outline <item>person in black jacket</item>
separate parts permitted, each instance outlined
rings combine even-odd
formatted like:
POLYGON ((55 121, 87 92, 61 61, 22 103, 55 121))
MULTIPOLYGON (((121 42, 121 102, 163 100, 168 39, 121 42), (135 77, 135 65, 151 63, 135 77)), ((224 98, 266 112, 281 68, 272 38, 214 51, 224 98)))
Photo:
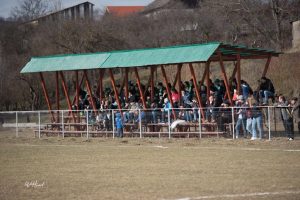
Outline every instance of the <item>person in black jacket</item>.
POLYGON ((267 105, 268 101, 268 100, 270 97, 274 98, 275 94, 275 89, 271 80, 265 77, 262 77, 260 82, 259 91, 259 97, 260 103, 263 99, 263 104, 267 105))

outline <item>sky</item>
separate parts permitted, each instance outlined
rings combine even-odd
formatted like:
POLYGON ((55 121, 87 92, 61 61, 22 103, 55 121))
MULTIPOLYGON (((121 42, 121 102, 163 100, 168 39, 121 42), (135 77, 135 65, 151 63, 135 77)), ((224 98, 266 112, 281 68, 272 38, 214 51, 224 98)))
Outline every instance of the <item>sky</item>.
MULTIPOLYGON (((147 5, 155 0, 61 0, 63 8, 69 7, 80 3, 88 1, 94 4, 95 4, 95 9, 99 8, 102 9, 106 6, 109 5, 118 6, 133 5, 140 6, 147 5)), ((10 16, 10 13, 11 9, 19 5, 22 0, 0 0, 0 16, 6 18, 10 16)))

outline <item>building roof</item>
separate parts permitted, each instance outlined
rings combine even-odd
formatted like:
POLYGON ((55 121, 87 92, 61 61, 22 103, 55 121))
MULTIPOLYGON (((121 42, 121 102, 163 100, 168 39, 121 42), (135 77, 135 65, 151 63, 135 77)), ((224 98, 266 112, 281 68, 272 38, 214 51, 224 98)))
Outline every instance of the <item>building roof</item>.
POLYGON ((59 71, 66 71, 90 69, 109 68, 141 67, 157 65, 161 65, 185 63, 197 63, 210 61, 212 62, 219 61, 218 52, 219 50, 222 54, 224 61, 236 61, 239 52, 241 59, 260 59, 267 58, 270 56, 278 56, 280 53, 270 50, 251 48, 247 48, 246 46, 238 45, 231 45, 218 42, 212 42, 210 43, 198 44, 166 47, 145 49, 140 49, 120 51, 93 53, 82 54, 60 55, 40 57, 33 57, 22 70, 21 73, 48 72, 59 71))
POLYGON ((106 11, 107 13, 112 14, 118 16, 125 16, 135 13, 140 12, 146 7, 144 6, 107 6, 106 11))

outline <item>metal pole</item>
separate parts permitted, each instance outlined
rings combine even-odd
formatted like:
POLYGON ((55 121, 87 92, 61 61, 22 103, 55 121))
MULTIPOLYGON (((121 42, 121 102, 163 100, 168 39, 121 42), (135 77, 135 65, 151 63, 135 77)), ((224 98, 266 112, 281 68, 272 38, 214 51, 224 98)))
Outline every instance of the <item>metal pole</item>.
POLYGON ((62 117, 61 121, 62 125, 62 136, 64 139, 64 112, 62 111, 61 117, 62 117))
POLYGON ((234 113, 234 109, 232 106, 232 133, 233 137, 232 135, 234 141, 235 138, 235 126, 234 113))
POLYGON ((142 138, 142 120, 141 111, 139 108, 139 124, 140 134, 140 138, 142 138))
POLYGON ((88 110, 86 110, 86 117, 87 131, 87 139, 89 139, 89 123, 88 114, 88 110))
POLYGON ((169 136, 169 140, 171 137, 171 133, 170 120, 170 109, 168 109, 168 128, 169 136))
POLYGON ((115 126, 114 123, 115 125, 114 118, 114 110, 112 110, 112 126, 113 134, 113 138, 115 138, 115 126))
POLYGON ((270 116, 270 108, 268 105, 268 124, 269 138, 269 142, 271 139, 271 129, 270 116))
POLYGON ((16 111, 16 137, 18 137, 18 111, 16 111))
POLYGON ((275 107, 273 107, 273 111, 274 121, 274 127, 276 133, 277 131, 277 125, 276 116, 276 112, 275 107))
POLYGON ((200 140, 202 137, 202 133, 201 120, 201 114, 200 109, 201 109, 200 107, 198 112, 199 118, 199 136, 200 140))
POLYGON ((41 123, 40 110, 38 113, 38 133, 39 135, 38 136, 40 140, 41 137, 41 123))

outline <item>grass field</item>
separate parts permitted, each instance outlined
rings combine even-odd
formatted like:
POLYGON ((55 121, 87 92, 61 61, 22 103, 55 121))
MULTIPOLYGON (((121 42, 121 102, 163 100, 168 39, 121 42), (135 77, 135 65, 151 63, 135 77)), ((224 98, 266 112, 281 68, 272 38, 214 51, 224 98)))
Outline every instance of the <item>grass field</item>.
POLYGON ((284 138, 280 138, 269 141, 264 140, 260 141, 215 139, 134 139, 130 138, 118 139, 108 139, 100 138, 87 141, 81 138, 44 138, 40 140, 32 138, 17 138, 3 134, 0 137, 0 199, 97 199, 223 199, 300 199, 300 140, 289 142, 284 138))

